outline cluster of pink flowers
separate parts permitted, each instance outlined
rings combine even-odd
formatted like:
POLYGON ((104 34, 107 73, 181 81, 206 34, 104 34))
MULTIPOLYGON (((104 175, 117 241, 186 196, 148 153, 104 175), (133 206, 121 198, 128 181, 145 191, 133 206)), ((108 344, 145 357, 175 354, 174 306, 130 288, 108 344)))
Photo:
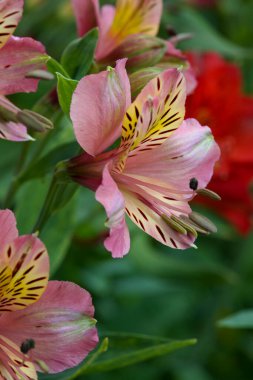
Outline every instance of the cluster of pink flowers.
MULTIPOLYGON (((220 156, 220 151, 208 126, 202 125, 188 113, 191 118, 185 119, 185 104, 187 95, 193 92, 197 83, 188 59, 176 46, 180 35, 165 41, 157 37, 162 11, 162 0, 116 0, 116 7, 107 4, 100 9, 98 0, 72 0, 73 9, 76 16, 79 36, 84 36, 91 28, 98 27, 99 37, 95 53, 96 73, 91 73, 80 80, 72 96, 70 115, 76 139, 83 151, 79 156, 69 159, 64 167, 69 178, 95 192, 96 199, 104 207, 106 214, 106 226, 109 230, 104 245, 114 258, 121 258, 130 251, 130 237, 126 219, 126 215, 144 232, 163 244, 175 249, 185 249, 193 246, 198 234, 215 232, 216 228, 207 218, 192 211, 189 203, 198 195, 205 195, 218 200, 218 195, 206 187, 212 178, 214 167, 220 156)), ((14 214, 9 210, 1 210, 0 218, 0 377, 4 379, 37 379, 36 371, 54 373, 79 364, 96 345, 98 340, 91 297, 87 291, 72 283, 49 281, 49 260, 46 248, 35 234, 18 237, 14 214)), ((30 38, 12 37, 23 11, 23 0, 1 0, 0 8, 0 138, 15 141, 31 140, 29 128, 43 124, 49 128, 51 122, 33 111, 21 110, 9 101, 6 96, 18 92, 36 91, 39 78, 46 69, 45 63, 48 57, 42 44, 30 38)))

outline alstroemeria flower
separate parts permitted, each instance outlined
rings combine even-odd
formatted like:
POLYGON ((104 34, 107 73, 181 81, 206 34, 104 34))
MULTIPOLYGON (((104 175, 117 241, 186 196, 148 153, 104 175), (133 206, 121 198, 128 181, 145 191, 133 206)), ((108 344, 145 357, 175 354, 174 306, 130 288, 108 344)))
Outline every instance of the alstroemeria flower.
POLYGON ((207 123, 210 127, 221 148, 222 153, 220 162, 215 168, 214 175, 211 182, 211 187, 221 195, 222 200, 217 207, 205 200, 204 204, 212 208, 215 207, 215 210, 229 221, 242 233, 246 233, 250 231, 252 227, 253 204, 252 195, 250 191, 250 185, 253 181, 253 130, 252 126, 253 114, 253 97, 245 95, 242 90, 243 86, 242 76, 239 69, 236 65, 226 61, 216 53, 208 53, 201 55, 194 54, 189 55, 197 74, 198 82, 198 86, 195 91, 187 100, 187 116, 197 118, 200 122, 207 123))
MULTIPOLYGON (((43 67, 45 52, 44 46, 39 42, 27 37, 18 38, 12 36, 21 18, 23 10, 23 0, 2 0, 0 3, 0 107, 4 108, 4 104, 9 101, 3 96, 19 92, 31 92, 36 91, 38 83, 38 79, 30 77, 30 73, 43 67)), ((5 120, 0 111, 0 138, 16 141, 21 141, 30 139, 26 127, 17 121, 9 120, 5 120), (8 125, 11 121, 11 126, 8 125)), ((18 111, 17 107, 13 107, 18 111)))
POLYGON ((202 127, 194 118, 184 121, 186 89, 184 75, 175 69, 169 69, 148 83, 131 105, 130 102, 130 87, 125 68, 126 60, 119 60, 115 69, 84 77, 79 83, 73 95, 71 110, 71 115, 77 140, 86 153, 71 160, 68 164, 69 173, 75 181, 96 191, 96 198, 105 208, 108 218, 106 225, 110 228, 110 235, 105 242, 105 247, 112 252, 113 257, 121 257, 129 251, 130 245, 129 233, 125 220, 125 212, 137 226, 160 242, 173 248, 184 249, 193 245, 196 235, 187 218, 192 213, 188 203, 197 193, 189 187, 192 178, 197 178, 199 188, 204 188, 210 180, 215 162, 219 156, 219 150, 208 127, 202 127), (109 151, 105 150, 121 135, 120 147, 109 151))
POLYGON ((84 358, 96 345, 98 340, 93 318, 94 310, 89 293, 75 284, 64 282, 52 281, 48 282, 49 268, 49 259, 45 246, 35 235, 18 236, 15 217, 10 210, 0 210, 0 216, 0 354, 0 378, 12 380, 32 380, 37 379, 36 370, 52 373, 59 372, 79 364, 84 358))

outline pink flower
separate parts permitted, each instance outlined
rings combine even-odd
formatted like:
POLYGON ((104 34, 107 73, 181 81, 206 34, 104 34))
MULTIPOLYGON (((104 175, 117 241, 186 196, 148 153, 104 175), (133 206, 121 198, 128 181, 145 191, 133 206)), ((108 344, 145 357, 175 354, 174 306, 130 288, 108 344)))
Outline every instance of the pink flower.
POLYGON ((37 379, 36 370, 52 373, 59 372, 80 363, 89 352, 96 346, 98 339, 93 317, 94 311, 91 298, 88 292, 76 285, 68 282, 48 281, 49 271, 49 259, 45 246, 35 235, 18 236, 15 218, 12 212, 8 210, 0 210, 0 280, 1 284, 0 293, 0 378, 17 380, 21 379, 37 379))
MULTIPOLYGON (((3 96, 19 92, 32 92, 37 90, 38 80, 28 76, 29 74, 38 69, 42 68, 45 61, 45 50, 42 44, 30 38, 26 37, 21 38, 12 36, 21 18, 23 10, 23 0, 2 0, 0 4, 0 107, 4 109, 6 103, 9 101, 3 96)), ((25 126, 17 121, 11 120, 11 122, 5 118, 0 109, 0 138, 4 138, 9 140, 18 141, 26 140, 30 139, 25 126)), ((10 104, 7 109, 12 106, 10 104)), ((18 109, 13 106, 18 111, 18 109)))
POLYGON ((185 111, 184 106, 186 95, 185 79, 182 73, 175 69, 166 70, 147 84, 131 105, 130 102, 130 87, 125 68, 126 60, 119 60, 115 69, 84 77, 79 83, 74 93, 71 108, 71 116, 77 141, 86 152, 68 162, 69 173, 74 180, 96 192, 96 198, 105 208, 108 218, 106 224, 110 230, 110 235, 105 241, 105 247, 111 252, 113 257, 121 257, 128 253, 130 246, 129 232, 125 220, 125 211, 137 226, 160 242, 173 248, 184 249, 193 245, 196 235, 189 222, 183 220, 192 213, 188 203, 196 193, 189 185, 192 178, 196 178, 200 189, 205 187, 211 178, 214 164, 219 156, 219 150, 208 127, 202 127, 194 118, 183 121, 185 111), (120 146, 110 151, 106 151, 109 146, 121 136, 120 146))

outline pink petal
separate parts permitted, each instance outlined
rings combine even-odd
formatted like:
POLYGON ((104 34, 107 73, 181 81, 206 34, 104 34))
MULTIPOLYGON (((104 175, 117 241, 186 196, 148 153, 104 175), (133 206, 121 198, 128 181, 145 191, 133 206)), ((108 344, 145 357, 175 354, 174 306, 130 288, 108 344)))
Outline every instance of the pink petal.
MULTIPOLYGON (((94 309, 90 295, 87 291, 72 283, 55 281, 50 281, 45 292, 39 301, 23 310, 18 311, 14 313, 2 314, 0 318, 0 332, 4 330, 4 335, 20 346, 22 342, 29 338, 35 340, 35 348, 29 352, 30 359, 36 363, 36 360, 42 360, 48 366, 50 374, 63 371, 68 368, 78 365, 97 344, 98 340, 97 331, 94 326, 95 322, 93 318, 94 314, 94 309)), ((41 370, 38 365, 36 369, 41 370)))
MULTIPOLYGON (((0 138, 12 141, 26 141, 33 140, 33 138, 27 134, 27 129, 23 124, 11 121, 6 121, 0 117, 0 138)), ((0 96, 0 107, 2 107, 6 110, 8 110, 16 114, 20 109, 18 108, 13 104, 6 98, 2 96, 0 96)))
POLYGON ((1 281, 0 304, 0 312, 7 311, 13 311, 25 308, 39 299, 46 287, 48 281, 49 271, 49 258, 45 247, 41 241, 36 237, 32 235, 28 235, 24 236, 18 237, 11 242, 7 244, 1 254, 1 281))
POLYGON ((2 256, 4 247, 8 244, 12 242, 14 239, 18 237, 18 231, 16 227, 16 219, 12 211, 8 210, 0 210, 0 252, 1 258, 0 256, 0 261, 2 261, 2 256))
POLYGON ((215 162, 219 159, 220 153, 219 147, 214 140, 211 131, 208 127, 203 127, 194 119, 187 119, 170 137, 166 142, 152 151, 152 155, 148 150, 136 156, 133 153, 133 157, 129 156, 125 166, 124 173, 138 175, 151 179, 155 182, 157 180, 165 182, 172 186, 180 191, 184 191, 188 192, 188 198, 192 198, 193 192, 189 187, 189 180, 194 177, 198 179, 199 188, 204 188, 210 180, 212 175, 215 162))
POLYGON ((79 37, 84 35, 91 29, 97 26, 97 15, 99 11, 99 1, 97 0, 72 0, 72 7, 73 5, 74 12, 76 19, 79 37))
POLYGON ((0 4, 0 49, 4 46, 10 37, 14 32, 22 16, 23 10, 24 1, 22 0, 3 0, 0 4))
POLYGON ((112 24, 115 16, 115 12, 116 10, 114 6, 110 5, 105 5, 101 8, 98 21, 99 23, 99 29, 100 35, 104 35, 108 31, 112 24))
POLYGON ((43 61, 45 57, 45 49, 41 43, 30 38, 24 37, 25 38, 11 37, 6 45, 0 51, 0 93, 6 95, 21 92, 33 92, 37 90, 38 80, 25 77, 31 71, 42 68, 44 66, 43 61))
MULTIPOLYGON (((158 30, 162 11, 162 0, 152 1, 154 0, 117 0, 116 7, 115 16, 111 25, 110 29, 106 32, 102 29, 96 52, 96 59, 99 61, 104 59, 129 36, 140 34, 144 34, 152 36, 156 35, 158 30)), ((108 21, 106 23, 108 26, 108 21)))
POLYGON ((96 200, 100 202, 104 207, 108 216, 108 220, 106 224, 110 229, 110 235, 105 241, 105 245, 106 249, 112 253, 112 257, 116 258, 120 258, 127 254, 130 248, 130 240, 128 228, 125 221, 125 201, 123 196, 117 185, 111 176, 108 165, 106 165, 103 174, 103 178, 102 183, 99 187, 96 192, 96 200))
POLYGON ((115 69, 111 69, 98 74, 94 74, 84 77, 79 83, 73 95, 71 107, 71 117, 73 124, 75 133, 77 140, 84 150, 91 155, 96 155, 104 150, 112 144, 119 136, 121 132, 121 124, 126 109, 130 102, 130 86, 125 67, 126 59, 117 62, 115 69))

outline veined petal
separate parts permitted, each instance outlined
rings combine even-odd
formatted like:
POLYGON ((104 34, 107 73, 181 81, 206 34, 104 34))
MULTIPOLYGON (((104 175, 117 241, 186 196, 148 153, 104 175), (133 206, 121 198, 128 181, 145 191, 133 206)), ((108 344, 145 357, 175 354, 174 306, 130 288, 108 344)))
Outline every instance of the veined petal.
POLYGON ((44 291, 48 282, 49 268, 49 258, 45 247, 41 241, 36 237, 32 235, 25 235, 17 238, 6 246, 1 254, 1 272, 2 280, 0 290, 0 312, 7 311, 12 311, 22 309, 38 300, 44 291))
POLYGON ((78 365, 97 344, 98 340, 97 331, 95 327, 94 312, 91 296, 87 291, 72 283, 55 281, 50 281, 45 292, 39 301, 23 310, 8 314, 4 313, 0 318, 0 332, 3 328, 5 336, 12 340, 19 346, 27 339, 33 339, 36 347, 29 352, 29 356, 36 365, 38 372, 43 370, 38 364, 39 361, 43 361, 48 368, 50 373, 60 372, 68 368, 78 365))
POLYGON ((177 249, 184 249, 188 248, 192 246, 195 239, 193 235, 189 233, 186 235, 181 234, 170 227, 161 216, 159 206, 156 211, 155 208, 148 204, 144 198, 142 200, 132 193, 124 190, 123 195, 124 193, 126 211, 128 215, 135 224, 145 232, 163 244, 177 249))
POLYGON ((194 119, 187 119, 182 124, 171 136, 165 143, 153 150, 151 155, 149 151, 136 155, 130 153, 125 165, 124 174, 147 177, 151 182, 162 181, 168 184, 168 186, 185 192, 184 198, 190 200, 194 193, 189 187, 189 182, 192 177, 198 179, 198 187, 203 188, 207 185, 211 178, 215 162, 219 159, 220 153, 219 147, 214 140, 211 130, 207 127, 203 127, 194 119))
POLYGON ((7 338, 3 335, 1 335, 5 331, 1 331, 0 335, 0 375, 1 379, 12 380, 37 380, 37 374, 35 368, 33 364, 26 355, 22 354, 20 350, 20 347, 16 345, 13 341, 7 338))
POLYGON ((11 37, 8 42, 0 52, 0 94, 8 95, 19 92, 31 92, 36 91, 38 83, 38 79, 27 78, 26 75, 33 71, 44 67, 45 50, 42 44, 39 42, 27 37, 22 38, 16 37, 11 37))
POLYGON ((107 148, 120 136, 121 130, 121 125, 124 114, 130 102, 130 86, 125 67, 126 59, 117 61, 116 69, 111 69, 98 74, 94 74, 84 77, 79 83, 73 95, 71 107, 71 117, 73 124, 75 133, 77 140, 83 149, 91 155, 95 156, 107 148))
POLYGON ((124 152, 118 169, 123 170, 124 163, 129 151, 133 151, 134 154, 152 150, 162 144, 181 124, 184 118, 185 108, 184 106, 186 94, 185 81, 183 74, 175 69, 170 69, 163 72, 148 83, 128 109, 124 118, 122 126, 122 133, 121 148, 124 152))
POLYGON ((102 33, 101 37, 98 44, 96 56, 99 61, 109 54, 127 38, 128 36, 136 34, 144 34, 152 36, 156 36, 159 26, 162 9, 162 0, 118 0, 116 3, 116 10, 114 19, 110 28, 107 33, 102 33))
MULTIPOLYGON (((27 132, 27 128, 22 124, 14 121, 7 121, 0 113, 0 138, 12 141, 26 141, 33 140, 31 136, 29 136, 27 132)), ((15 115, 21 110, 18 108, 13 104, 6 98, 2 96, 0 96, 0 107, 4 109, 5 110, 10 111, 15 115)))
POLYGON ((23 10, 23 0, 2 0, 0 4, 0 49, 4 46, 10 37, 14 32, 22 16, 23 10))
POLYGON ((79 36, 83 36, 85 34, 91 29, 96 26, 97 26, 97 16, 99 9, 99 1, 97 0, 72 0, 72 4, 74 11, 74 12, 76 19, 78 31, 79 36))
POLYGON ((122 257, 127 254, 130 248, 130 240, 128 228, 125 221, 125 202, 124 198, 117 185, 111 176, 108 164, 104 168, 103 175, 102 184, 98 188, 96 192, 96 200, 100 202, 104 207, 108 216, 108 220, 106 224, 110 229, 110 235, 105 241, 105 246, 107 250, 109 250, 114 258, 118 258, 122 257))
POLYGON ((7 209, 5 210, 0 210, 0 261, 2 260, 3 256, 3 251, 5 246, 10 243, 16 238, 18 237, 18 231, 16 227, 16 220, 14 215, 12 211, 11 211, 7 209))

